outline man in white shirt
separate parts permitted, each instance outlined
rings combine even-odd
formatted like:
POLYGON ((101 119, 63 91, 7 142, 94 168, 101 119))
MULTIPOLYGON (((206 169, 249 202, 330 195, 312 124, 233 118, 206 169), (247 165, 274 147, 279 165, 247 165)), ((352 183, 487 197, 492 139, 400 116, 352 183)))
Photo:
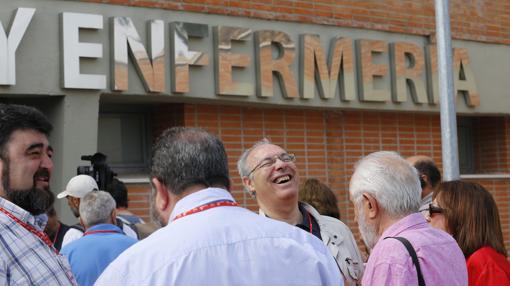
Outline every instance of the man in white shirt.
MULTIPOLYGON (((66 189, 57 195, 58 199, 66 198, 69 206, 76 218, 80 217, 79 210, 80 202, 83 197, 90 192, 99 190, 98 186, 95 180, 90 176, 81 174, 83 175, 78 175, 70 179, 70 180, 66 186, 66 189)), ((69 229, 64 236, 62 243, 62 248, 69 243, 82 237, 84 232, 83 227, 79 224, 75 224, 69 229)), ((126 224, 122 224, 122 228, 125 234, 137 240, 137 235, 135 231, 126 224)))
POLYGON ((227 156, 222 143, 218 138, 200 129, 174 127, 164 132, 154 147, 151 172, 153 217, 165 226, 130 248, 109 265, 97 281, 96 285, 298 285, 344 285, 338 267, 325 246, 317 238, 290 225, 263 217, 238 206, 229 191, 230 185, 227 156))

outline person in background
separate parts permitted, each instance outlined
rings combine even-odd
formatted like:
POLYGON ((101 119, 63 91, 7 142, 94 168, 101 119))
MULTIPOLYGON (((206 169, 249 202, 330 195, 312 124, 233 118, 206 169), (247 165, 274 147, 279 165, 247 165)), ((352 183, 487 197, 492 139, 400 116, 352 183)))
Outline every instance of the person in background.
MULTIPOLYGON (((66 186, 65 190, 58 194, 56 198, 61 199, 66 198, 69 206, 75 217, 80 218, 79 208, 82 198, 89 193, 95 191, 99 190, 97 183, 94 178, 88 175, 81 174, 71 178, 66 186)), ((69 243, 82 237, 84 232, 84 227, 79 223, 70 226, 71 229, 67 231, 63 238, 62 247, 66 246, 69 243)), ((127 224, 125 224, 118 220, 117 225, 129 236, 138 240, 138 234, 127 224)))
POLYGON ((107 187, 107 192, 111 194, 114 199, 116 203, 116 209, 117 217, 127 223, 134 224, 144 223, 143 219, 129 211, 128 208, 128 194, 126 185, 123 182, 116 178, 114 178, 111 183, 107 187))
POLYGON ((159 228, 155 223, 151 222, 146 223, 143 219, 128 210, 128 191, 126 186, 123 182, 116 178, 114 178, 111 183, 107 187, 107 191, 111 194, 114 199, 116 203, 116 207, 117 219, 128 225, 138 233, 138 239, 143 239, 151 234, 159 228))
POLYGON ((94 283, 107 266, 125 250, 137 242, 137 240, 127 236, 123 232, 119 227, 115 225, 116 219, 115 206, 115 202, 109 193, 102 191, 90 192, 83 197, 79 207, 80 221, 86 230, 82 237, 74 241, 63 247, 61 252, 69 261, 74 275, 79 285, 84 286, 93 285, 94 283))
POLYGON ((60 256, 43 230, 47 221, 45 213, 54 203, 54 196, 50 189, 50 180, 54 166, 52 161, 53 149, 49 144, 48 137, 52 129, 52 125, 40 111, 32 107, 0 103, 0 256, 0 285, 74 285, 75 281, 70 268, 64 257, 60 256))
POLYGON ((396 153, 382 151, 370 154, 357 162, 349 185, 350 199, 354 206, 355 215, 361 235, 368 248, 372 250, 367 262, 362 284, 369 285, 467 285, 468 277, 464 257, 461 250, 454 239, 446 232, 432 228, 418 211, 420 206, 421 190, 417 170, 396 153))
POLYGON ((507 251, 505 247, 500 222, 498 208, 492 196, 487 190, 477 183, 458 181, 443 182, 433 196, 433 203, 429 208, 430 221, 431 225, 450 233, 457 242, 462 250, 466 259, 469 281, 469 286, 482 285, 510 285, 510 264, 507 259, 507 251))
POLYGON ((295 157, 279 146, 271 143, 268 139, 264 139, 243 152, 237 163, 238 170, 245 189, 250 195, 255 197, 259 206, 259 215, 282 221, 308 232, 322 241, 328 248, 335 259, 344 279, 346 285, 355 285, 359 283, 363 274, 363 260, 352 233, 346 225, 337 219, 327 216, 320 215, 315 208, 298 200, 299 186, 299 178, 298 169, 294 162, 295 157))
POLYGON ((314 178, 309 178, 302 184, 299 190, 299 201, 301 201, 309 204, 313 207, 322 215, 329 216, 340 220, 340 214, 338 206, 338 202, 336 197, 332 190, 325 184, 321 183, 318 179, 314 178))
POLYGON ((47 212, 48 218, 48 222, 44 230, 44 231, 52 242, 54 246, 59 252, 62 246, 62 242, 65 234, 70 228, 69 226, 61 222, 58 217, 54 207, 52 206, 47 212))
POLYGON ((165 131, 158 139, 153 149, 151 172, 152 194, 151 206, 153 219, 160 222, 163 227, 124 252, 107 268, 96 282, 96 286, 133 285, 203 285, 216 286, 235 285, 343 285, 337 266, 326 248, 319 240, 292 226, 259 216, 237 204, 231 194, 227 155, 222 142, 215 136, 201 129, 175 127, 165 131))
POLYGON ((420 211, 426 218, 427 214, 427 210, 429 205, 432 201, 432 197, 433 193, 439 186, 441 182, 441 174, 435 163, 431 157, 420 155, 412 156, 406 159, 411 165, 417 169, 421 187, 422 191, 421 194, 421 202, 420 211))

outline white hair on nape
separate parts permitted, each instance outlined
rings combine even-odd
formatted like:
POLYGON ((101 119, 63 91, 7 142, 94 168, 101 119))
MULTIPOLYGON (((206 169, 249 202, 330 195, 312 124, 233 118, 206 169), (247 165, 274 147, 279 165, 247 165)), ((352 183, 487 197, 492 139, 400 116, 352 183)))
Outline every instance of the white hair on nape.
POLYGON ((395 152, 383 151, 368 154, 356 163, 354 173, 351 178, 349 190, 353 201, 358 205, 362 198, 362 193, 367 193, 373 196, 390 217, 401 218, 419 210, 421 199, 421 189, 417 170, 395 152))
POLYGON ((81 219, 87 228, 95 225, 108 222, 109 218, 110 218, 113 211, 116 207, 115 201, 111 195, 107 192, 103 191, 91 191, 81 199, 79 209, 81 219))

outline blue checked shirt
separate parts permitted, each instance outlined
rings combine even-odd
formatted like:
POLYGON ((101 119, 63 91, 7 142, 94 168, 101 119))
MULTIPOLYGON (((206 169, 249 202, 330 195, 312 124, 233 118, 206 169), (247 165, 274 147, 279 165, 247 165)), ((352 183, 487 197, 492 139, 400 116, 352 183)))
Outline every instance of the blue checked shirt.
MULTIPOLYGON (((0 212, 0 285, 76 285, 75 281, 67 261, 63 256, 57 254, 38 237, 29 231, 2 212, 0 212)), ((37 230, 41 230, 41 226, 36 222, 36 218, 28 212, 5 199, 0 198, 0 206, 15 216, 20 220, 30 225, 34 226, 37 230)))

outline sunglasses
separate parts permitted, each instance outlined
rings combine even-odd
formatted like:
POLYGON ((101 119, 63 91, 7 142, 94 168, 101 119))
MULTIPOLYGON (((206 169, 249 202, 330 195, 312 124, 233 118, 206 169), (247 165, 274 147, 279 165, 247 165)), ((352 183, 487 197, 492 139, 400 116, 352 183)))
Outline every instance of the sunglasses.
POLYGON ((422 212, 427 211, 429 216, 431 217, 434 214, 443 214, 445 211, 445 209, 434 205, 429 203, 428 208, 422 209, 419 211, 422 212))

